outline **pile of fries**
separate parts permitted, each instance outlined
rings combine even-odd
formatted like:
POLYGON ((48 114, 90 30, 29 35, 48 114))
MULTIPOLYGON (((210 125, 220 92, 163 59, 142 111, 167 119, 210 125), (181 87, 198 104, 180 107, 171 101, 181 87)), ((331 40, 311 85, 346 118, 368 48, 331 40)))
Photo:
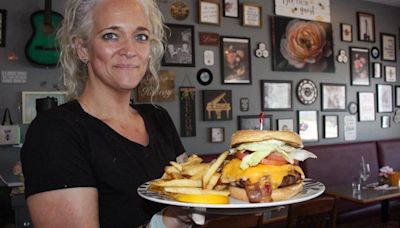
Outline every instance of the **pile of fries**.
POLYGON ((205 163, 201 158, 196 155, 191 155, 185 162, 181 163, 171 161, 170 166, 166 166, 164 170, 165 171, 162 177, 151 182, 150 186, 150 190, 159 192, 176 200, 180 200, 182 195, 206 195, 210 196, 217 195, 228 197, 229 193, 227 185, 218 183, 221 176, 221 167, 228 155, 228 151, 225 151, 215 160, 209 163, 205 163))

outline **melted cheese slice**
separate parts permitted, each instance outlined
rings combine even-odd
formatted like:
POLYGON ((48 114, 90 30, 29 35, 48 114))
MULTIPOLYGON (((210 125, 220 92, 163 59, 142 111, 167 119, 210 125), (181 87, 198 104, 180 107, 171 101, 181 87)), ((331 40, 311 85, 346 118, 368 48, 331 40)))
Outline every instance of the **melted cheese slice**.
POLYGON ((247 168, 248 169, 242 170, 240 167, 241 160, 237 159, 233 159, 223 167, 221 179, 224 179, 232 181, 243 179, 246 180, 250 180, 251 183, 256 183, 261 177, 265 176, 269 176, 271 181, 272 187, 274 189, 278 188, 282 182, 284 177, 288 175, 292 171, 294 170, 300 173, 302 178, 304 178, 304 174, 302 170, 299 166, 289 164, 276 166, 274 165, 266 165, 260 164, 256 166, 247 168))

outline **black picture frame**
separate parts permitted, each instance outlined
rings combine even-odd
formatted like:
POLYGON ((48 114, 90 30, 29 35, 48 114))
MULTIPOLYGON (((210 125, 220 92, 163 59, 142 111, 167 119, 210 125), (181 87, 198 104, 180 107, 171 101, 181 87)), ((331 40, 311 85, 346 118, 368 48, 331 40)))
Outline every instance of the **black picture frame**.
POLYGON ((319 140, 319 135, 318 128, 319 130, 318 123, 318 111, 316 110, 298 110, 298 114, 297 121, 298 119, 297 125, 298 133, 301 138, 303 142, 315 142, 319 140))
POLYGON ((373 62, 372 65, 372 74, 373 78, 381 78, 382 76, 382 64, 378 62, 373 62))
POLYGON ((378 113, 389 113, 393 112, 393 87, 392 85, 384 84, 378 84, 376 85, 377 93, 376 91, 377 97, 376 95, 377 101, 377 109, 378 113))
POLYGON ((242 97, 241 99, 240 97, 240 110, 241 112, 245 112, 249 111, 250 107, 250 103, 249 98, 242 97))
POLYGON ((358 105, 359 105, 358 110, 358 121, 375 121, 376 116, 375 113, 375 94, 372 92, 359 92, 357 93, 358 105))
POLYGON ((194 36, 194 25, 172 24, 167 24, 165 25, 170 28, 167 31, 167 39, 164 57, 163 56, 162 62, 162 66, 172 66, 191 67, 195 67, 195 59, 194 36))
POLYGON ((386 61, 396 62, 396 54, 397 56, 396 47, 396 37, 394 34, 384 33, 380 33, 381 49, 382 54, 381 55, 381 60, 386 61))
POLYGON ((323 83, 321 83, 321 84, 321 110, 324 111, 346 111, 346 84, 323 83))
POLYGON ((368 48, 354 47, 349 47, 350 59, 350 64, 351 81, 351 85, 364 86, 369 86, 370 84, 370 79, 369 74, 370 76, 369 50, 368 48))
POLYGON ((370 42, 375 42, 375 26, 374 15, 370 13, 362 12, 357 12, 357 16, 358 34, 358 39, 359 41, 370 42))
POLYGON ((225 131, 224 127, 212 127, 210 128, 209 129, 209 142, 212 143, 220 143, 224 142, 225 136, 225 131))
POLYGON ((261 80, 261 109, 264 111, 285 111, 292 110, 293 98, 293 82, 288 80, 261 80))
POLYGON ((7 10, 3 9, 0 9, 0 47, 5 47, 6 43, 6 28, 7 22, 6 24, 7 14, 7 10))
POLYGON ((386 128, 390 128, 391 123, 390 125, 390 123, 391 119, 390 121, 390 116, 386 115, 385 115, 381 117, 381 128, 385 129, 386 128))
POLYGON ((239 1, 237 0, 223 0, 223 5, 224 9, 223 10, 223 16, 226 17, 235 18, 239 18, 239 1))
POLYGON ((397 80, 397 73, 396 73, 397 71, 396 66, 392 66, 386 65, 385 64, 384 69, 385 82, 396 82, 397 80))
MULTIPOLYGON (((260 122, 259 115, 239 115, 238 118, 238 130, 243 130, 247 129, 260 130, 260 122)), ((272 124, 272 115, 264 115, 263 126, 262 130, 271 130, 273 129, 272 124)))
POLYGON ((203 121, 221 121, 232 120, 232 90, 202 90, 203 108, 203 121))
POLYGON ((339 136, 339 122, 338 115, 324 115, 323 118, 323 123, 324 128, 323 133, 323 137, 327 139, 338 138, 339 136))
POLYGON ((350 24, 345 23, 341 23, 340 25, 341 35, 341 41, 346 42, 352 42, 353 40, 353 34, 352 25, 350 24))
POLYGON ((251 84, 251 65, 250 38, 242 37, 233 37, 221 36, 220 39, 221 67, 222 84, 251 84))
POLYGON ((400 107, 400 86, 395 86, 395 107, 400 107))
POLYGON ((197 79, 198 83, 204 86, 208 85, 212 82, 213 78, 213 74, 212 73, 209 69, 205 68, 201 68, 197 73, 197 79))

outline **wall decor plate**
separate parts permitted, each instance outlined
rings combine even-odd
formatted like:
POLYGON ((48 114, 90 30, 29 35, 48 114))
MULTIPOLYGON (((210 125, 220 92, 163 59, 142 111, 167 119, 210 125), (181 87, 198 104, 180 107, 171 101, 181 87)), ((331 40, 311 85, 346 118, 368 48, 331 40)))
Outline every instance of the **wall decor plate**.
POLYGON ((375 59, 378 59, 380 55, 380 52, 378 48, 376 47, 372 47, 371 50, 371 57, 375 59))
POLYGON ((348 107, 348 109, 349 113, 353 115, 357 113, 358 111, 358 106, 356 102, 349 102, 348 107))
POLYGON ((208 85, 212 82, 213 78, 212 72, 209 69, 203 68, 199 70, 197 74, 197 78, 198 82, 202 85, 208 85))
POLYGON ((170 12, 172 17, 177 20, 182 20, 186 19, 189 14, 189 7, 186 3, 179 1, 175 1, 177 2, 172 3, 170 8, 170 12))
POLYGON ((303 79, 298 83, 297 90, 297 96, 299 100, 302 104, 307 105, 313 104, 318 96, 318 92, 317 87, 314 82, 308 79, 303 79))

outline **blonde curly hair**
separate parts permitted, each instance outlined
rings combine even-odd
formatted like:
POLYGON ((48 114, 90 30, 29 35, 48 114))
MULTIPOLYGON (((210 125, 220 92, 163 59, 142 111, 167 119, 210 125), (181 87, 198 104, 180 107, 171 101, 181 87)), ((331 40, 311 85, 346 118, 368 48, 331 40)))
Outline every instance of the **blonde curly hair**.
MULTIPOLYGON (((60 45, 60 57, 59 62, 63 70, 61 78, 67 92, 68 100, 77 99, 82 92, 88 77, 87 66, 81 61, 76 52, 74 43, 74 39, 78 37, 82 39, 84 44, 88 42, 91 29, 93 25, 93 10, 95 6, 105 0, 68 0, 65 10, 63 23, 57 33, 57 37, 60 45)), ((150 59, 147 74, 155 78, 156 83, 151 89, 153 94, 159 89, 159 78, 158 71, 160 67, 160 61, 164 53, 165 33, 164 19, 162 14, 154 0, 136 0, 142 7, 149 21, 150 27, 150 59)))

